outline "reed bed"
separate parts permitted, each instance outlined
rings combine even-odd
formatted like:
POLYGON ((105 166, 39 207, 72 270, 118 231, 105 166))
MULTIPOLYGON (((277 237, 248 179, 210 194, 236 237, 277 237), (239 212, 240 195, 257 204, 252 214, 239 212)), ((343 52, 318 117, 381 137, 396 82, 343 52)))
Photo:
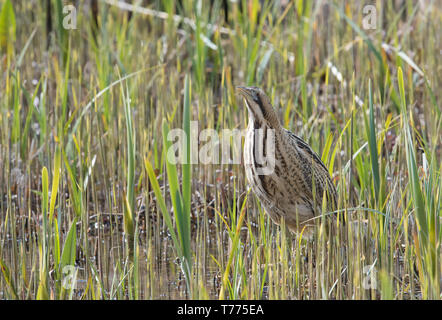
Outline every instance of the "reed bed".
POLYGON ((88 1, 72 2, 76 12, 76 29, 66 28, 65 1, 0 1, 0 299, 441 299, 441 207, 442 197, 441 124, 441 31, 442 12, 436 1, 375 1, 375 29, 362 27, 367 15, 364 1, 274 1, 242 0, 228 3, 228 15, 222 1, 137 1, 129 5, 121 1, 98 1, 97 11, 90 10, 88 1), (289 232, 283 223, 276 226, 263 211, 257 198, 249 191, 242 163, 190 163, 193 142, 199 151, 208 140, 191 140, 191 124, 197 120, 198 130, 213 129, 215 133, 247 127, 247 111, 235 93, 235 85, 259 85, 269 94, 284 126, 304 138, 327 164, 339 192, 339 213, 347 223, 332 226, 327 211, 319 218, 312 241, 289 232), (180 127, 187 133, 183 149, 184 164, 174 164, 167 160, 167 153, 176 142, 166 139, 170 131, 180 127))

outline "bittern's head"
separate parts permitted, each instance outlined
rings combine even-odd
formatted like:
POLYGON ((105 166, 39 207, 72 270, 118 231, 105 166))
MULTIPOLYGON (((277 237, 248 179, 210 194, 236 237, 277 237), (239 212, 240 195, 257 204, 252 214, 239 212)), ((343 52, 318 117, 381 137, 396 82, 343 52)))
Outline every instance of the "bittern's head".
POLYGON ((249 112, 249 116, 252 120, 257 121, 262 123, 266 123, 271 127, 279 127, 279 121, 276 115, 275 111, 270 102, 270 100, 264 92, 263 90, 257 87, 246 87, 238 86, 237 89, 238 93, 243 97, 249 112))

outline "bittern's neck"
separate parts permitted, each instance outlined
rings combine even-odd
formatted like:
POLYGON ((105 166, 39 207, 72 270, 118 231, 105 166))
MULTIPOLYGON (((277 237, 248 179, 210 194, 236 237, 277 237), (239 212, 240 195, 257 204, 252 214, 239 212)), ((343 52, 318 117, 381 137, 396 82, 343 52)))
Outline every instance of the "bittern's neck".
POLYGON ((263 107, 259 112, 254 113, 253 111, 249 110, 248 115, 249 113, 249 125, 253 125, 253 127, 258 128, 266 127, 277 130, 281 130, 282 128, 275 111, 272 107, 264 109, 263 107))

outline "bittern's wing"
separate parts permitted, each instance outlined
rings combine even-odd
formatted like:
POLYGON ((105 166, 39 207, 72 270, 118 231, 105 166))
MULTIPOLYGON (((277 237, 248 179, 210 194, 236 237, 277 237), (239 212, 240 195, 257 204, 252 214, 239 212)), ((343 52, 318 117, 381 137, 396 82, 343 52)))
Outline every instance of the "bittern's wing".
POLYGON ((307 185, 312 186, 309 190, 304 190, 309 198, 313 198, 313 186, 314 184, 316 203, 321 205, 324 190, 326 190, 327 201, 329 210, 334 210, 337 205, 337 193, 326 166, 319 157, 305 141, 290 131, 286 130, 291 143, 297 146, 306 162, 310 162, 311 166, 306 166, 304 172, 307 185))

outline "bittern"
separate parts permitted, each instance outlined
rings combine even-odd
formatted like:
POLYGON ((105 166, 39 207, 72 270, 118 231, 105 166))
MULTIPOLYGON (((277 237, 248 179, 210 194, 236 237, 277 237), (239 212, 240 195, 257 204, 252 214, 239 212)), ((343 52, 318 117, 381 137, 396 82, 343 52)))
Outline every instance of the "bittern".
POLYGON ((326 202, 326 210, 331 212, 337 209, 337 193, 327 168, 318 156, 306 142, 296 135, 283 127, 279 121, 276 113, 265 93, 259 87, 237 87, 237 90, 244 99, 249 115, 247 131, 244 148, 244 157, 246 177, 253 191, 259 199, 263 207, 275 223, 280 224, 283 217, 287 226, 292 232, 300 232, 305 227, 304 235, 311 235, 312 228, 322 212, 323 204, 323 198, 326 202), (273 161, 272 166, 263 165, 263 155, 273 161))

